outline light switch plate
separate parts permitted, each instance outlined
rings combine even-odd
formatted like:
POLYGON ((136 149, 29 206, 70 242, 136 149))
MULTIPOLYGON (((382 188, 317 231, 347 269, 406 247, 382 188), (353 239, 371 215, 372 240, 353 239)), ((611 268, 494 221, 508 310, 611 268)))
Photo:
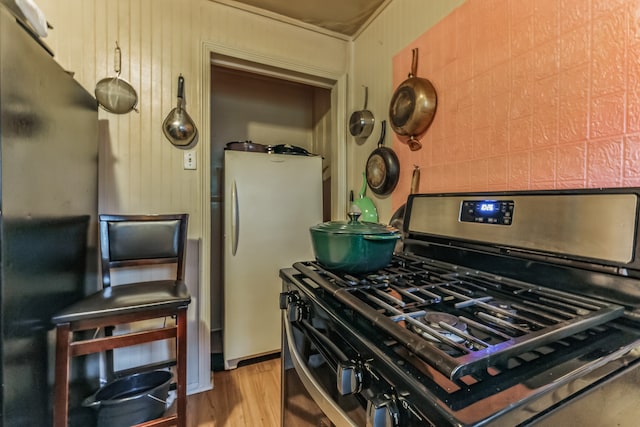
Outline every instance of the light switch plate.
POLYGON ((193 151, 185 151, 184 153, 184 157, 183 161, 184 165, 184 169, 189 170, 193 170, 197 169, 197 164, 196 153, 193 151))

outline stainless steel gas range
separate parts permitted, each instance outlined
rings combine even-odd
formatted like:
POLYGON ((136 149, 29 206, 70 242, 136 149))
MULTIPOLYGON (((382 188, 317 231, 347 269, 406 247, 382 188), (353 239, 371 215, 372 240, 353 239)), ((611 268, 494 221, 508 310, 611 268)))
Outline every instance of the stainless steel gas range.
POLYGON ((283 426, 507 426, 524 425, 636 426, 640 415, 637 399, 640 394, 640 270, 638 217, 640 189, 410 195, 404 221, 404 248, 386 268, 372 274, 356 276, 326 269, 314 261, 301 261, 279 273, 284 282, 281 303, 283 318, 283 426))

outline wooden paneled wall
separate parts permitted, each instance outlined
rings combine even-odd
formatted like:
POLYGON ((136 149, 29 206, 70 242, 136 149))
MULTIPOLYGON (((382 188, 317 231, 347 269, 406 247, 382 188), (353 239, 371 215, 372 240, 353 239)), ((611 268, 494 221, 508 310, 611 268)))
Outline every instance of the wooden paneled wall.
MULTIPOLYGON (((105 77, 114 75, 114 48, 117 40, 122 50, 122 78, 128 80, 138 92, 140 111, 118 116, 101 110, 101 187, 100 212, 143 212, 186 211, 191 213, 190 235, 199 233, 201 220, 200 199, 205 195, 200 172, 182 170, 183 151, 171 145, 161 133, 162 120, 176 104, 177 76, 182 73, 186 80, 185 95, 187 110, 197 123, 201 125, 201 56, 203 42, 211 42, 240 51, 282 58, 294 63, 321 66, 338 74, 346 70, 346 42, 342 40, 205 0, 39 0, 39 4, 54 27, 45 41, 55 53, 55 58, 63 67, 75 73, 76 78, 88 91, 93 92, 96 82, 105 77)), ((193 149, 199 152, 206 136, 201 134, 199 144, 193 149)))
MULTIPOLYGON (((37 0, 38 4, 54 28, 44 40, 55 53, 55 58, 65 69, 75 73, 75 78, 89 91, 93 93, 96 82, 105 77, 114 75, 114 49, 117 40, 122 50, 122 78, 130 82, 137 91, 139 99, 138 112, 121 115, 111 114, 101 109, 99 113, 100 139, 99 211, 105 213, 139 213, 190 212, 189 238, 202 240, 201 260, 209 260, 208 212, 209 202, 209 186, 208 167, 202 167, 208 159, 210 133, 207 114, 209 94, 204 94, 202 88, 209 87, 209 55, 205 53, 205 46, 224 47, 224 53, 290 65, 292 69, 314 69, 330 75, 340 76, 346 74, 348 57, 348 42, 343 38, 244 11, 235 7, 206 0, 37 0), (201 131, 198 143, 191 149, 196 153, 198 170, 183 170, 183 150, 170 144, 163 135, 161 128, 163 120, 176 103, 177 79, 179 74, 184 75, 186 108, 201 131)), ((199 363, 201 387, 206 388, 209 380, 209 312, 208 263, 200 262, 201 270, 199 363)))

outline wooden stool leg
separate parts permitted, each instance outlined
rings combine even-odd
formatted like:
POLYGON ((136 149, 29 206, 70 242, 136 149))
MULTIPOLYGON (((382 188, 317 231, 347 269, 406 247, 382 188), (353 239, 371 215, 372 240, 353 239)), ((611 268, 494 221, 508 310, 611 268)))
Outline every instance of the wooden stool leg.
MULTIPOLYGON (((106 380, 111 381, 115 379, 114 350, 106 350, 105 355, 105 360, 106 380)), ((113 336, 113 332, 115 328, 114 326, 104 326, 104 333, 105 337, 113 336)))
POLYGON ((70 364, 70 356, 69 346, 71 337, 70 326, 67 322, 66 324, 57 324, 56 331, 55 377, 54 390, 54 402, 53 413, 54 427, 68 427, 69 388, 70 364))
POLYGON ((177 379, 177 415, 178 427, 187 427, 186 419, 187 413, 186 409, 187 368, 187 312, 186 307, 178 311, 176 323, 177 329, 176 347, 177 347, 176 361, 177 379))

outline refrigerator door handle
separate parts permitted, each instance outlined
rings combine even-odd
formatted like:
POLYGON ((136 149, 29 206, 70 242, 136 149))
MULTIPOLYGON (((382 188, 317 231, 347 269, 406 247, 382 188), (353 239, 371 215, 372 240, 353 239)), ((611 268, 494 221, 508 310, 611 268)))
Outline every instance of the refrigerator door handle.
POLYGON ((232 255, 235 256, 237 251, 239 236, 239 210, 237 190, 237 184, 234 180, 231 195, 231 223, 232 245, 232 255))

